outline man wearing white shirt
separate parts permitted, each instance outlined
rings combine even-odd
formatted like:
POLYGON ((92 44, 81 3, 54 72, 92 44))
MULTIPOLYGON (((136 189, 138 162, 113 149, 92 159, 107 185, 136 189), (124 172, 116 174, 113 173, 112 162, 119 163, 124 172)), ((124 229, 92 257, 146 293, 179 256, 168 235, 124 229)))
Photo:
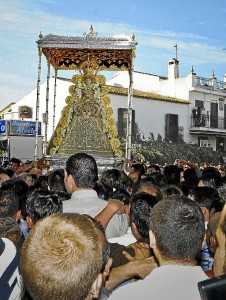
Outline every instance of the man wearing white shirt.
POLYGON ((202 269, 196 263, 196 257, 202 246, 205 234, 205 226, 202 212, 196 203, 183 196, 178 195, 173 198, 162 200, 154 206, 151 212, 150 221, 150 244, 158 261, 160 266, 153 270, 146 278, 135 283, 132 283, 120 288, 113 293, 110 299, 128 299, 133 300, 141 298, 143 300, 150 299, 161 300, 165 299, 184 300, 200 300, 201 298, 198 290, 197 283, 208 278, 202 269))
MULTIPOLYGON (((69 158, 66 163, 65 181, 65 185, 67 192, 71 194, 71 199, 63 201, 63 212, 74 212, 82 214, 86 214, 95 217, 101 211, 104 209, 108 202, 100 199, 94 189, 98 178, 98 171, 95 159, 92 156, 85 153, 76 153, 69 158)), ((125 214, 115 214, 112 218, 107 226, 106 230, 106 234, 107 238, 115 237, 123 235, 127 232, 128 226, 128 222, 125 214)))

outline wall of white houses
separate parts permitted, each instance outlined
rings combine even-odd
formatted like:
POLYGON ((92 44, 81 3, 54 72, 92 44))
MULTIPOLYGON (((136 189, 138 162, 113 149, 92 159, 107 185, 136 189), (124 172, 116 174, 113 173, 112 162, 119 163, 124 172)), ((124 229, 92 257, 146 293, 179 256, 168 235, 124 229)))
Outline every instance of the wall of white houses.
MULTIPOLYGON (((155 75, 138 72, 134 72, 134 88, 137 92, 133 99, 133 109, 135 112, 135 122, 141 137, 147 139, 152 132, 156 139, 159 133, 164 139, 167 127, 166 115, 177 115, 178 127, 185 141, 189 143, 195 143, 201 146, 206 145, 226 152, 226 86, 224 81, 220 82, 215 78, 213 73, 208 79, 197 76, 194 70, 190 71, 187 76, 179 77, 179 62, 175 59, 170 59, 168 67, 168 77, 164 77, 155 75), (195 110, 201 106, 200 114, 195 124, 195 110), (157 97, 148 96, 148 93, 157 94, 157 97)), ((28 94, 11 107, 11 112, 3 114, 2 119, 19 119, 19 107, 26 105, 32 108, 33 114, 31 120, 35 120, 36 112, 36 106, 37 90, 35 89, 28 94)), ((69 94, 68 90, 71 83, 67 80, 57 79, 56 109, 55 114, 55 121, 57 125, 60 118, 62 109, 65 105, 65 99, 69 94)), ((119 110, 121 108, 127 109, 127 95, 114 92, 109 92, 114 119, 118 122, 119 110)), ((53 132, 53 110, 54 88, 54 78, 51 78, 49 85, 49 111, 48 134, 48 141, 51 137, 53 132)), ((128 88, 129 80, 128 72, 120 72, 114 76, 107 84, 119 88, 128 88)), ((40 97, 39 118, 42 123, 42 135, 44 135, 45 124, 42 122, 46 108, 46 81, 40 85, 40 97)), ((5 137, 0 136, 0 140, 5 137)))

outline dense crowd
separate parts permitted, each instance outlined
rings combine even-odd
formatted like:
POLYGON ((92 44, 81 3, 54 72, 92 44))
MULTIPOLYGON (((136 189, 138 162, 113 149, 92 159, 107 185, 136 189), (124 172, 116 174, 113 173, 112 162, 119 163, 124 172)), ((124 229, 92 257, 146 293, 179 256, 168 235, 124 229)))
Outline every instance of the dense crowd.
MULTIPOLYGON (((129 299, 155 299, 184 300, 208 299, 202 292, 202 283, 210 283, 217 278, 223 280, 226 273, 225 248, 226 242, 226 167, 224 163, 214 166, 201 165, 178 158, 173 164, 163 166, 149 162, 126 161, 124 169, 112 168, 104 170, 99 175, 95 158, 85 153, 77 153, 68 158, 65 169, 53 169, 44 157, 37 161, 22 162, 16 158, 3 162, 0 171, 0 299, 47 300, 129 299)), ((221 288, 220 292, 216 293, 212 299, 226 299, 225 289, 221 288)))

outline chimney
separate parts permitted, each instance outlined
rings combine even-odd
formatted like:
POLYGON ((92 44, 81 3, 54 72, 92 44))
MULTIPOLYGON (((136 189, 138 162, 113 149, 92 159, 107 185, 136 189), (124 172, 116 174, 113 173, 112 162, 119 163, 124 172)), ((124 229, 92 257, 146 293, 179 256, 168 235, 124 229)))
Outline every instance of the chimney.
POLYGON ((174 79, 179 77, 179 60, 175 58, 171 58, 168 63, 168 78, 170 79, 174 79))
POLYGON ((216 78, 213 70, 211 77, 210 78, 210 83, 213 89, 216 89, 217 87, 217 78, 216 78))
POLYGON ((190 74, 189 72, 187 79, 188 77, 189 86, 191 87, 195 87, 196 85, 196 74, 194 70, 193 65, 190 72, 190 74))

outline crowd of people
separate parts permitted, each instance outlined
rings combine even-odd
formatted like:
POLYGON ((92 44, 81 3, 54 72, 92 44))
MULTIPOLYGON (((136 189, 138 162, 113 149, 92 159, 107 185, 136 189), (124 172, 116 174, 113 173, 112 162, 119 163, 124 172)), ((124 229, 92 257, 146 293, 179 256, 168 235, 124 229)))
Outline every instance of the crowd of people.
MULTIPOLYGON (((209 166, 200 165, 179 158, 173 164, 162 166, 148 162, 131 161, 126 163, 125 169, 109 168, 98 174, 98 167, 94 157, 85 153, 77 153, 68 158, 64 169, 49 168, 49 163, 43 158, 37 161, 22 162, 16 158, 2 164, 0 171, 0 299, 47 300, 134 299, 153 299, 192 300, 205 299, 197 284, 226 274, 225 248, 226 244, 226 180, 225 165, 209 166)), ((220 294, 216 294, 214 300, 226 299, 223 289, 220 294)))

